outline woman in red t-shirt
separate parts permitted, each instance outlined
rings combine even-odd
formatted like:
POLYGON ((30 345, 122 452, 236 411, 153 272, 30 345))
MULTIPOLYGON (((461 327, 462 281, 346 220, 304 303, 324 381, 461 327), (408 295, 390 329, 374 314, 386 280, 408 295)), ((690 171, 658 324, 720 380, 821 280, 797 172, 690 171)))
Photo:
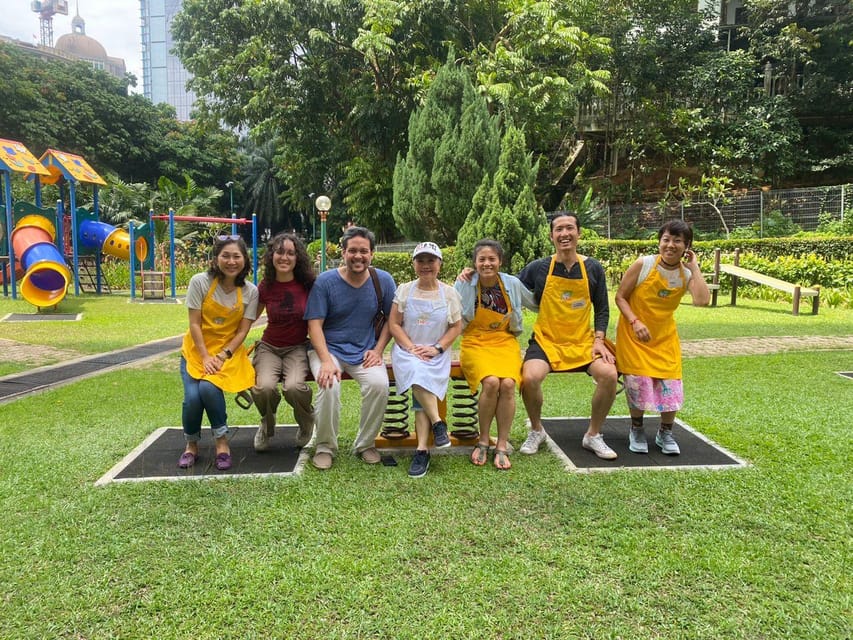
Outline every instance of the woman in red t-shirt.
POLYGON ((264 268, 263 280, 258 285, 259 297, 258 318, 265 308, 268 321, 262 337, 255 350, 253 362, 256 374, 252 395, 262 419, 254 440, 255 451, 266 451, 269 447, 269 440, 275 433, 276 413, 281 397, 277 387, 280 382, 285 400, 292 406, 298 427, 296 446, 303 447, 310 441, 314 427, 312 393, 306 382, 310 370, 307 357, 307 322, 303 319, 307 298, 315 279, 311 263, 304 245, 293 233, 279 233, 269 241, 263 260, 264 268))

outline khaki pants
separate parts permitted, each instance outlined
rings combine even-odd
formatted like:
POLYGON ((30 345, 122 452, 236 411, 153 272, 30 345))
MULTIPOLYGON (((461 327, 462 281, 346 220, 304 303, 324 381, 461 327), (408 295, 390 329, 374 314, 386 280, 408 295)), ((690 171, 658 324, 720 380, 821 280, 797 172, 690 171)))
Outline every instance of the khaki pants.
MULTIPOLYGON (((362 399, 360 422, 354 446, 356 454, 375 446, 375 440, 382 426, 389 395, 389 381, 385 365, 367 367, 345 363, 332 356, 337 367, 351 376, 359 385, 362 399)), ((335 455, 338 448, 338 434, 340 423, 341 401, 341 382, 336 380, 330 388, 319 387, 317 397, 316 424, 316 453, 324 452, 335 455)), ((308 356, 312 374, 316 379, 322 363, 314 350, 309 350, 308 356)))
POLYGON ((305 382, 309 372, 306 345, 277 348, 263 342, 259 342, 254 352, 253 363, 256 374, 256 382, 252 392, 253 399, 262 417, 266 420, 272 420, 274 425, 275 416, 281 397, 277 390, 280 382, 285 400, 293 409, 294 417, 302 432, 312 433, 314 423, 314 413, 312 405, 312 391, 305 382))

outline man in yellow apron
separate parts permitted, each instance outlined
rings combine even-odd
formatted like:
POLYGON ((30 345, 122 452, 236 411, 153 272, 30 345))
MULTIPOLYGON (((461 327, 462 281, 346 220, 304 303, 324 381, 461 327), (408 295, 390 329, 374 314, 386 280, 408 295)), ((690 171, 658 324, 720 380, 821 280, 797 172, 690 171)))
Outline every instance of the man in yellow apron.
POLYGON ((555 255, 532 262, 522 270, 518 277, 533 293, 539 305, 539 314, 526 352, 522 373, 522 395, 530 421, 530 431, 519 452, 527 454, 536 453, 545 439, 541 419, 543 401, 542 382, 550 371, 586 372, 596 383, 588 428, 581 445, 607 461, 618 456, 604 441, 600 429, 615 399, 617 384, 617 373, 614 355, 605 344, 606 331, 609 320, 609 306, 604 268, 597 260, 577 254, 577 243, 580 236, 580 223, 575 213, 561 212, 551 220, 551 238, 556 250, 555 255))

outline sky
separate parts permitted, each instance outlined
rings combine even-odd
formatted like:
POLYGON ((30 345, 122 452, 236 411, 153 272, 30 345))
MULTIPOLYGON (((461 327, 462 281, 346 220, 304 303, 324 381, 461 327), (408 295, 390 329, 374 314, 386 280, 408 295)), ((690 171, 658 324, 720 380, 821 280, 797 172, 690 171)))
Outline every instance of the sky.
MULTIPOLYGON (((69 0, 69 15, 54 15, 53 20, 54 43, 61 36, 71 32, 71 21, 78 10, 85 23, 85 34, 101 42, 110 57, 124 58, 127 71, 136 75, 138 87, 133 91, 142 93, 141 22, 139 0, 69 0)), ((38 43, 40 31, 39 14, 30 10, 30 0, 0 0, 0 34, 29 43, 38 43)))

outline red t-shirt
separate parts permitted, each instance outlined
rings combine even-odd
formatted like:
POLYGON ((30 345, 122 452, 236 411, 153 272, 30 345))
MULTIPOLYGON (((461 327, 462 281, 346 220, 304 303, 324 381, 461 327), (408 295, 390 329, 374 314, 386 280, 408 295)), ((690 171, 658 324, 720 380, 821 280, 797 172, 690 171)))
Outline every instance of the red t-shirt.
POLYGON ((297 345, 305 343, 307 339, 307 322, 303 319, 308 295, 308 291, 296 279, 286 282, 275 281, 268 285, 264 280, 258 284, 259 298, 259 303, 265 306, 268 319, 267 325, 262 336, 263 341, 275 347, 284 347, 297 345))

